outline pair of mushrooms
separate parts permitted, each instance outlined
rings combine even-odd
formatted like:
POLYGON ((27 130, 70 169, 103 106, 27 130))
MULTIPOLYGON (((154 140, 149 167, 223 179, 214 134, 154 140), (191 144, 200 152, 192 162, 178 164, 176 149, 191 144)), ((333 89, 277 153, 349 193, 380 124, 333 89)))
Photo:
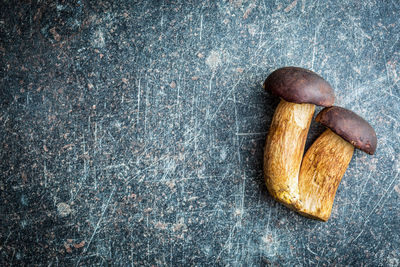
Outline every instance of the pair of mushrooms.
POLYGON ((264 89, 275 95, 280 96, 281 100, 274 114, 265 145, 263 171, 266 184, 269 192, 277 201, 307 217, 324 221, 329 220, 337 188, 350 162, 354 151, 354 147, 362 150, 369 154, 373 154, 376 150, 377 140, 374 129, 362 118, 353 112, 344 108, 333 106, 335 98, 333 90, 329 83, 312 71, 296 67, 285 67, 276 70, 269 75, 264 84, 264 89), (303 156, 306 139, 315 109, 315 105, 326 107, 317 115, 316 120, 328 128, 317 139, 303 156))

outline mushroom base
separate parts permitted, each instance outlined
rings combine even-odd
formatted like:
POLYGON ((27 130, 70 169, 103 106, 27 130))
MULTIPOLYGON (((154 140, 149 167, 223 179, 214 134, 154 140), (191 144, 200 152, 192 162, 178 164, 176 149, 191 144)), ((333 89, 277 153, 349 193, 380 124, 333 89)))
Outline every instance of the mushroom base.
POLYGON ((307 135, 312 118, 316 106, 312 104, 297 104, 281 100, 274 114, 269 132, 266 141, 264 153, 264 164, 263 168, 265 181, 266 185, 271 196, 288 207, 297 210, 301 207, 299 194, 298 177, 300 167, 307 135))
POLYGON ((305 154, 301 167, 299 177, 299 191, 301 203, 301 207, 298 212, 307 217, 324 221, 328 220, 330 216, 336 192, 340 182, 351 160, 354 150, 354 146, 349 143, 333 132, 327 129, 312 145, 305 154))

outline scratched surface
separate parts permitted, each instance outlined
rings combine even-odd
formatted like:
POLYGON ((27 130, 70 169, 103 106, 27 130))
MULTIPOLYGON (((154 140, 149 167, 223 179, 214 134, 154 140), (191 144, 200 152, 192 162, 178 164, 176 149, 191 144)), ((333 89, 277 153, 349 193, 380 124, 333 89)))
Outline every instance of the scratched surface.
MULTIPOLYGON (((336 265, 398 266, 400 262, 400 40, 400 5, 398 1, 285 1, 144 1, 108 2, 80 0, 74 3, 3 2, 0 12, 1 111, 0 116, 1 215, 0 256, 1 265, 35 264, 56 266, 109 265, 203 266, 208 265, 243 266, 285 265, 289 266, 336 265), (336 91, 337 104, 351 109, 365 118, 377 130, 378 148, 374 157, 356 151, 338 190, 331 219, 326 223, 306 219, 276 203, 268 195, 262 179, 262 156, 264 141, 278 100, 264 92, 261 85, 271 70, 288 65, 294 65, 312 69, 328 80, 336 91)), ((307 146, 322 132, 323 128, 313 122, 307 146)))

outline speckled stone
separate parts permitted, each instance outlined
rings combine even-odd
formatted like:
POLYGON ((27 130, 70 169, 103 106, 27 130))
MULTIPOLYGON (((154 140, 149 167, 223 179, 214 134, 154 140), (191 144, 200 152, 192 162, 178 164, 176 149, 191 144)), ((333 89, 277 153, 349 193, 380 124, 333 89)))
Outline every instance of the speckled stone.
MULTIPOLYGON (((253 266, 276 265, 280 266, 339 265, 398 266, 400 262, 400 23, 400 4, 396 1, 315 1, 307 0, 247 1, 80 1, 44 1, 3 1, 0 10, 0 168, 1 172, 0 189, 0 265, 86 266, 90 265, 149 266, 253 266), (326 79, 335 90, 338 105, 348 108, 365 118, 377 130, 378 148, 374 157, 357 150, 338 189, 331 219, 326 223, 314 221, 300 216, 272 200, 265 188, 262 175, 262 157, 264 141, 278 100, 263 91, 262 83, 273 70, 290 65, 311 69, 326 79)), ((313 123, 306 147, 323 131, 323 127, 313 123)))

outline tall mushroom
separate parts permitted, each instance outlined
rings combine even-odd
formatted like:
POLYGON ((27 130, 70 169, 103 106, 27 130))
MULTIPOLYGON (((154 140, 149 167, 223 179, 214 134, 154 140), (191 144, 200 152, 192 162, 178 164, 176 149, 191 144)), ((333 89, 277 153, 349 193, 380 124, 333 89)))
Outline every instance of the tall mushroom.
POLYGON ((298 180, 298 176, 306 139, 309 128, 315 109, 315 105, 328 107, 333 105, 334 101, 334 93, 332 87, 322 78, 314 72, 302 68, 294 67, 285 67, 276 70, 269 75, 265 81, 264 86, 265 90, 269 91, 273 94, 279 96, 281 100, 274 114, 268 135, 266 141, 264 153, 264 164, 263 169, 266 185, 270 194, 278 201, 291 208, 298 210, 301 206, 299 194, 298 180))
POLYGON ((316 120, 325 126, 329 128, 313 143, 304 156, 300 171, 299 180, 300 197, 302 206, 299 212, 305 216, 324 221, 329 219, 337 188, 351 160, 353 153, 355 147, 369 154, 374 154, 377 144, 377 140, 375 131, 365 120, 353 112, 344 108, 333 106, 335 107, 325 108, 317 115, 316 120))

